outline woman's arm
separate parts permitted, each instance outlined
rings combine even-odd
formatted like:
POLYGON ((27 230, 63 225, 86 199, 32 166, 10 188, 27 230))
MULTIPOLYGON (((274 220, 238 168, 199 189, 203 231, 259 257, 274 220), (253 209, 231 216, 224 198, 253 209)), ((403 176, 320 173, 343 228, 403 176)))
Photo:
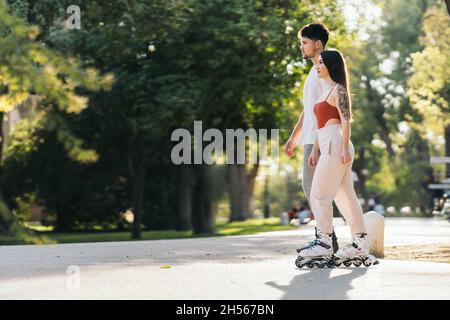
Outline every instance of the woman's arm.
POLYGON ((308 159, 308 166, 312 168, 313 168, 317 165, 319 156, 319 146, 318 137, 316 133, 316 138, 312 150, 308 159))
POLYGON ((351 160, 348 150, 351 133, 350 114, 349 102, 348 95, 346 89, 343 85, 339 84, 337 86, 335 97, 335 101, 340 117, 343 134, 343 141, 341 153, 342 154, 343 162, 346 163, 350 162, 351 160))
POLYGON ((316 133, 316 137, 315 142, 313 146, 313 150, 318 152, 320 150, 318 138, 318 136, 316 133))

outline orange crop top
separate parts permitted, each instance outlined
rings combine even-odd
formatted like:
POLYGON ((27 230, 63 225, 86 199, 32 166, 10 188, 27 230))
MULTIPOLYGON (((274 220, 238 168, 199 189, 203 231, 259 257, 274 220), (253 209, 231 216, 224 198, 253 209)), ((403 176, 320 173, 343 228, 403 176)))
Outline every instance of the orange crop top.
POLYGON ((328 97, 332 90, 332 88, 330 92, 328 95, 325 99, 324 101, 315 104, 314 107, 314 112, 317 120, 318 128, 319 129, 324 127, 328 120, 332 119, 336 119, 340 120, 340 116, 338 111, 336 107, 333 106, 326 101, 328 97))

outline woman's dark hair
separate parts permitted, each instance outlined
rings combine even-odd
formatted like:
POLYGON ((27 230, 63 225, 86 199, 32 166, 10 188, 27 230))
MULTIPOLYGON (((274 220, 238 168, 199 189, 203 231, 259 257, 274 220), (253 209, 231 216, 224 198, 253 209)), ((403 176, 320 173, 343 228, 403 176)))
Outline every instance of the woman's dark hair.
POLYGON ((345 61, 341 53, 337 50, 323 50, 320 54, 332 80, 337 83, 343 85, 346 90, 348 99, 349 106, 350 116, 352 115, 351 110, 351 98, 348 72, 345 61))
POLYGON ((312 23, 302 27, 298 34, 299 37, 305 37, 314 40, 318 40, 322 41, 324 48, 325 48, 329 38, 329 31, 323 24, 319 23, 312 23))

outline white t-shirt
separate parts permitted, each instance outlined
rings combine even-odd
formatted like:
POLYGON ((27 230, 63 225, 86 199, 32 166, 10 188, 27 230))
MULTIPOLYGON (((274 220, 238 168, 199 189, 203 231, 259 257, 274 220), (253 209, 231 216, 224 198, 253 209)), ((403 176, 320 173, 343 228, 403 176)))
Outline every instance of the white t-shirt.
POLYGON ((314 144, 316 139, 317 131, 317 121, 314 114, 313 107, 316 102, 319 98, 322 93, 322 89, 326 87, 325 81, 319 78, 315 66, 313 66, 310 71, 305 81, 303 91, 303 95, 304 115, 300 138, 298 142, 299 145, 314 144))

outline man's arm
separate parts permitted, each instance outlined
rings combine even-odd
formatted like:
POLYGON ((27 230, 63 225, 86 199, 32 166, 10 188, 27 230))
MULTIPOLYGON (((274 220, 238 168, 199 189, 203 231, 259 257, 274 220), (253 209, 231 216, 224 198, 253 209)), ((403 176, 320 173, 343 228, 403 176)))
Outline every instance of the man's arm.
POLYGON ((294 154, 294 149, 298 140, 299 136, 300 135, 303 123, 304 113, 302 112, 292 132, 290 137, 284 146, 284 150, 286 154, 291 158, 294 154))
POLYGON ((304 113, 303 110, 297 122, 297 123, 294 128, 289 139, 289 141, 297 142, 300 135, 303 124, 304 117, 304 113))

